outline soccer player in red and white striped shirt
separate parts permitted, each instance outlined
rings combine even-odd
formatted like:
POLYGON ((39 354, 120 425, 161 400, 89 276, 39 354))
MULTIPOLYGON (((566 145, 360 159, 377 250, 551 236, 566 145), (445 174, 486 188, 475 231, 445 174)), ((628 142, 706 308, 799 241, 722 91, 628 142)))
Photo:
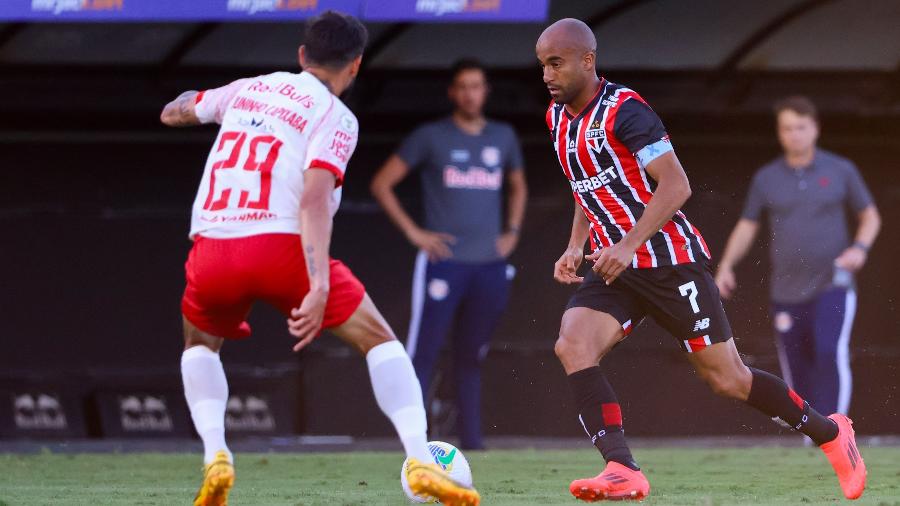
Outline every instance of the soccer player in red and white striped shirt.
POLYGON ((614 392, 597 363, 645 317, 650 316, 677 339, 698 373, 716 393, 745 402, 772 417, 778 417, 820 445, 833 465, 846 498, 859 498, 865 486, 865 466, 857 449, 850 420, 838 413, 826 418, 813 409, 778 377, 742 364, 709 267, 710 253, 699 231, 680 210, 692 191, 659 117, 635 91, 596 76, 596 39, 591 29, 581 21, 564 18, 544 30, 535 49, 552 101, 545 117, 553 145, 576 204, 569 245, 555 265, 554 276, 560 283, 579 285, 563 316, 556 351, 569 377, 581 424, 608 464, 598 477, 572 481, 569 492, 586 502, 607 499, 641 499, 649 493, 649 483, 633 458, 624 438, 622 413, 614 392), (584 258, 592 264, 583 278, 576 273, 584 258), (584 257, 584 244, 589 238, 592 253, 584 257))
POLYGON ((405 472, 411 489, 426 498, 457 505, 477 505, 480 497, 474 489, 456 483, 435 464, 426 441, 426 419, 421 389, 408 355, 366 293, 362 284, 344 264, 329 257, 333 215, 337 210, 346 169, 358 141, 358 119, 338 98, 356 78, 367 38, 366 29, 355 17, 328 11, 309 21, 299 55, 302 73, 280 72, 238 81, 214 90, 184 93, 164 108, 160 120, 171 127, 216 123, 222 125, 208 159, 193 208, 191 234, 194 244, 186 265, 187 284, 182 302, 185 344, 181 365, 185 394, 196 430, 204 443, 206 471, 194 505, 224 505, 234 480, 233 458, 225 443, 223 424, 229 388, 218 352, 225 340, 249 337, 250 329, 245 320, 253 303, 259 299, 278 308, 288 319, 288 331, 298 339, 293 351, 304 348, 326 328, 365 355, 377 404, 396 427, 408 458, 405 472))

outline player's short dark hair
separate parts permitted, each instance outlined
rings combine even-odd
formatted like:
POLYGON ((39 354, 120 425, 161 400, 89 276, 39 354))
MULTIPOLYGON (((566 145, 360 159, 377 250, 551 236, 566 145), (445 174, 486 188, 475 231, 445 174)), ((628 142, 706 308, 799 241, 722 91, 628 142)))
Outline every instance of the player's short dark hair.
POLYGON ((462 58, 453 63, 451 67, 451 82, 455 81, 458 76, 463 72, 470 70, 480 70, 486 77, 486 70, 483 64, 478 60, 474 58, 462 58))
POLYGON ((773 109, 776 116, 783 111, 788 110, 792 111, 802 116, 810 117, 817 122, 819 121, 817 108, 810 98, 800 95, 794 95, 779 99, 773 104, 773 109))
POLYGON ((367 29, 358 19, 353 16, 332 10, 328 10, 308 20, 305 27, 304 43, 307 60, 317 65, 334 68, 341 68, 348 64, 362 54, 367 43, 368 37, 367 29))

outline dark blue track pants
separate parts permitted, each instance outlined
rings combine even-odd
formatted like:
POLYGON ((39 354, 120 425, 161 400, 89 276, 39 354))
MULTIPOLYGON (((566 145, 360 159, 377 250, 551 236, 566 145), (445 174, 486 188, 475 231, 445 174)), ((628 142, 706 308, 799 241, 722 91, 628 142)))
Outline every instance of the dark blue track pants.
POLYGON ((413 280, 412 311, 407 347, 424 393, 428 393, 439 355, 452 329, 451 344, 454 376, 459 414, 458 429, 462 448, 483 448, 481 428, 481 365, 487 353, 490 338, 507 304, 510 282, 507 275, 507 263, 502 260, 485 263, 465 263, 449 261, 429 262, 425 253, 420 253, 417 257, 413 280))
POLYGON ((808 302, 790 304, 774 303, 772 307, 772 316, 775 329, 779 360, 785 381, 817 410, 825 414, 838 412, 846 414, 850 403, 852 387, 852 378, 850 366, 849 344, 856 308, 856 292, 852 289, 832 286, 808 302))

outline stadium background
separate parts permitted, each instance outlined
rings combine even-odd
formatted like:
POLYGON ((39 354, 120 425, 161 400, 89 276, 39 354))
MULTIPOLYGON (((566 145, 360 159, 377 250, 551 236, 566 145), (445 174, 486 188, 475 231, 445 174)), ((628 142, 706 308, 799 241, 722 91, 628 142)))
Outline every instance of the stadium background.
MULTIPOLYGON (((183 90, 218 86, 238 77, 294 69, 304 7, 317 2, 285 2, 298 7, 260 20, 249 14, 223 19, 83 23, 61 15, 51 23, 12 17, 0 24, 0 251, 0 435, 7 437, 185 435, 190 430, 177 373, 181 342, 179 313, 189 209, 215 129, 167 130, 157 123, 160 107, 183 90), (42 423, 63 412, 65 426, 42 423)), ((900 360, 896 223, 900 185, 894 173, 900 150, 900 6, 892 0, 694 1, 688 10, 680 0, 586 2, 561 0, 548 2, 546 21, 572 15, 584 20, 598 32, 600 73, 639 91, 663 117, 695 191, 686 209, 718 257, 736 220, 753 170, 779 153, 769 106, 775 98, 796 92, 810 95, 822 110, 822 145, 856 161, 875 196, 886 225, 859 280, 860 304, 851 346, 855 385, 851 412, 861 433, 897 433, 900 360)), ((346 102, 360 118, 362 137, 348 175, 342 208, 336 219, 332 253, 357 272, 399 335, 405 335, 414 251, 375 205, 368 192, 369 179, 405 134, 419 123, 449 112, 445 91, 448 65, 461 56, 475 56, 487 63, 493 88, 487 114, 514 124, 523 141, 531 197, 520 247, 510 260, 518 269, 511 305, 489 352, 485 384, 487 434, 579 436, 571 408, 559 409, 569 392, 551 348, 569 290, 555 284, 549 273, 568 235, 572 203, 548 142, 542 116, 548 100, 533 53, 534 42, 547 22, 464 22, 449 16, 428 21, 367 21, 371 37, 364 70, 346 102)), ((391 429, 374 404, 363 361, 333 338, 323 338, 300 357, 291 355, 282 317, 260 305, 251 318, 255 332, 250 341, 226 345, 223 356, 239 406, 229 415, 249 433, 388 435, 391 429)), ((636 331, 606 364, 622 401, 631 435, 772 434, 778 430, 771 422, 743 407, 714 398, 690 370, 672 339, 650 325, 636 331)), ((766 249, 762 241, 739 269, 740 293, 727 307, 741 350, 757 367, 778 370, 768 317, 766 249)), ((415 207, 415 178, 401 186, 401 196, 415 207)), ((471 1, 502 10, 516 1, 471 1)))

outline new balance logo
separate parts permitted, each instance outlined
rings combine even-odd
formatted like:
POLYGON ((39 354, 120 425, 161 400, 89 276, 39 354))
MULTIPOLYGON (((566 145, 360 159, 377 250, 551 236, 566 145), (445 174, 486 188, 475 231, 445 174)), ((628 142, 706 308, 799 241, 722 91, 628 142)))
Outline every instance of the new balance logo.
POLYGON ((693 329, 694 333, 695 332, 707 329, 710 325, 710 318, 704 318, 700 320, 697 320, 693 329))

